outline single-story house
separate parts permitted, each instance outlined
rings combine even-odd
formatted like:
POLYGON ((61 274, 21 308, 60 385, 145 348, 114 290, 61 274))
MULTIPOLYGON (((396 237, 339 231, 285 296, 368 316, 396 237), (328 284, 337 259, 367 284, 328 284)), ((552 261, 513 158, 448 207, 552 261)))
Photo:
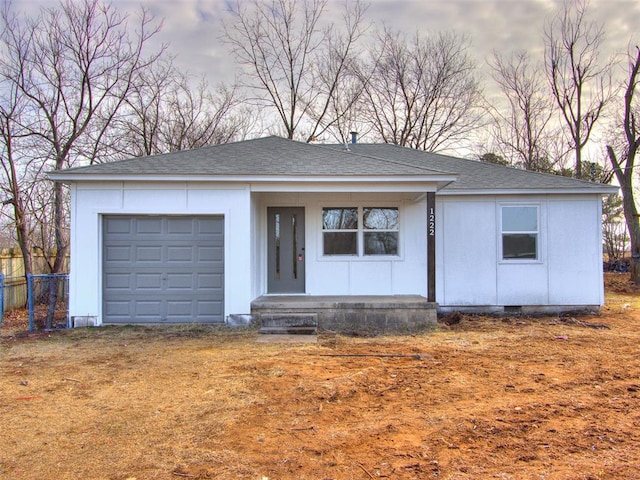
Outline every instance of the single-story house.
POLYGON ((222 322, 250 314, 265 319, 278 308, 306 322, 321 317, 320 328, 346 329, 369 322, 389 328, 410 322, 434 321, 434 311, 518 312, 598 309, 604 302, 602 266, 601 196, 618 191, 615 187, 383 144, 351 143, 347 145, 308 144, 272 136, 197 149, 50 172, 51 179, 69 184, 71 195, 70 315, 75 324, 222 322), (312 317, 324 308, 328 315, 312 317), (405 307, 410 315, 397 316, 405 307))

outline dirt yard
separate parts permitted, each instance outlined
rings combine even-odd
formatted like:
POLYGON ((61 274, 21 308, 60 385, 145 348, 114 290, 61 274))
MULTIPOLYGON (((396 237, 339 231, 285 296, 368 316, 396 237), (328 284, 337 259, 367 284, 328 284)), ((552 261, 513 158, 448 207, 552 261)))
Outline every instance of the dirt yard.
POLYGON ((115 480, 240 479, 262 480, 289 479, 640 479, 640 295, 620 276, 608 276, 608 301, 600 316, 495 319, 464 316, 459 323, 416 336, 363 338, 322 335, 316 345, 258 344, 256 332, 193 327, 84 329, 47 334, 17 335, 11 317, 2 327, 0 346, 0 479, 111 479, 115 480))

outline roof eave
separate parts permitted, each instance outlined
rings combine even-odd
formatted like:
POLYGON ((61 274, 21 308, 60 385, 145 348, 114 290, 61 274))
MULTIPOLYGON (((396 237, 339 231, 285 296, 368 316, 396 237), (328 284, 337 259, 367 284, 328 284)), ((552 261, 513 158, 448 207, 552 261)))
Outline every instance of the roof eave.
POLYGON ((427 175, 338 175, 334 176, 294 175, 173 175, 169 176, 161 174, 67 174, 63 172, 52 172, 47 175, 51 180, 64 183, 87 182, 120 182, 124 181, 139 182, 202 182, 225 183, 319 183, 437 183, 443 187, 457 180, 458 175, 443 175, 439 174, 427 175))
POLYGON ((547 195, 570 194, 595 194, 606 195, 618 193, 620 187, 614 186, 606 186, 563 188, 548 188, 508 189, 452 189, 439 191, 437 195, 446 196, 454 196, 489 195, 547 195))

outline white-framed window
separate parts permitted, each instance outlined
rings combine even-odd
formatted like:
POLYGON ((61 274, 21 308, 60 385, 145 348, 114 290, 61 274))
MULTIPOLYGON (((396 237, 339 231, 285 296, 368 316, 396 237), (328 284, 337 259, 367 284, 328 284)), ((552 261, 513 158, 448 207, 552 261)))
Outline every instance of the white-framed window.
POLYGON ((322 207, 322 232, 323 256, 329 256, 344 255, 360 257, 365 256, 399 256, 399 208, 395 206, 362 206, 322 207))
POLYGON ((509 261, 525 260, 530 261, 535 260, 539 260, 539 207, 536 205, 501 205, 501 232, 502 260, 509 261))
POLYGON ((358 255, 358 207, 323 207, 322 212, 323 236, 323 255, 358 255))

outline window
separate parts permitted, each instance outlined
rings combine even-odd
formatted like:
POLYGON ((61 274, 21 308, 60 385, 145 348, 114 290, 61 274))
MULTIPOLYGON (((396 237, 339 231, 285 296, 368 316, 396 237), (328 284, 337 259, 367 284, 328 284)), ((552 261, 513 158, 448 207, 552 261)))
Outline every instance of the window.
POLYGON ((534 260, 538 259, 538 206, 502 206, 502 256, 503 260, 534 260))
POLYGON ((399 211, 397 207, 326 207, 322 209, 323 233, 323 255, 348 255, 353 256, 398 255, 399 211))
POLYGON ((363 207, 364 245, 364 255, 398 255, 398 208, 383 208, 363 207))
POLYGON ((324 255, 357 255, 358 213, 358 209, 354 207, 334 207, 330 208, 323 208, 322 219, 323 217, 323 249, 324 255))

